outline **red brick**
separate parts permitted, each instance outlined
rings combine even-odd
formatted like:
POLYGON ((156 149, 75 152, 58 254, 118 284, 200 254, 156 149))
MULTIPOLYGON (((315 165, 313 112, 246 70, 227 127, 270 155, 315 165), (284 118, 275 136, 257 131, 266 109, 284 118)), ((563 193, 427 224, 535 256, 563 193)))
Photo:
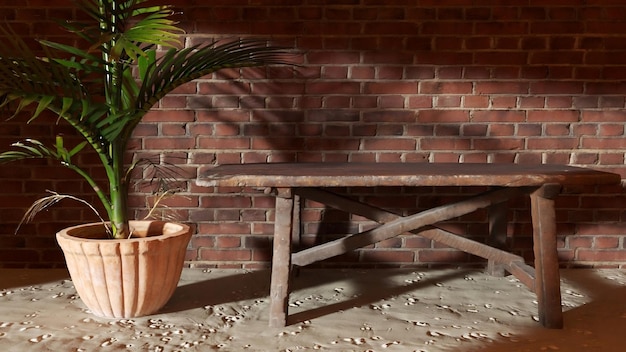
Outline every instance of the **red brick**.
POLYGON ((435 131, 434 135, 439 136, 459 136, 460 134, 460 126, 455 124, 456 125, 439 124, 435 126, 435 131))
POLYGON ((565 149, 575 149, 578 145, 578 138, 529 138, 527 142, 527 148, 531 150, 534 149, 544 149, 548 150, 565 149))
POLYGON ((416 141, 413 139, 403 139, 395 138, 393 139, 376 139, 368 140, 364 141, 363 149, 366 150, 415 150, 416 146, 416 141))
POLYGON ((546 101, 544 97, 538 97, 532 96, 534 97, 521 97, 520 100, 520 108, 544 108, 545 106, 545 101, 546 101))
POLYGON ((474 149, 481 150, 513 150, 522 149, 524 145, 524 141, 522 139, 504 138, 498 139, 476 139, 474 142, 474 149))
POLYGON ((373 82, 369 83, 366 83, 364 89, 366 93, 371 94, 417 94, 417 84, 409 82, 396 82, 392 83, 382 82, 373 82))
POLYGON ((197 248, 203 247, 207 247, 211 248, 215 246, 216 241, 214 236, 198 235, 196 235, 192 237, 191 241, 192 247, 197 248))
POLYGON ((460 138, 448 139, 425 138, 421 140, 419 147, 423 150, 470 150, 471 142, 470 140, 465 138, 461 139, 460 138))
POLYGON ((596 124, 588 123, 584 123, 582 124, 574 124, 573 127, 573 134, 577 136, 592 135, 596 135, 598 132, 598 125, 596 124))
POLYGON ((515 67, 495 67, 492 71, 492 75, 496 80, 509 79, 511 80, 520 78, 521 71, 519 68, 515 67))
POLYGON ((626 141, 622 138, 609 138, 606 137, 602 138, 584 138, 581 146, 582 148, 597 149, 622 149, 626 148, 626 141))
POLYGON ((405 75, 407 79, 431 79, 435 77, 435 69, 431 67, 425 66, 427 67, 419 66, 410 66, 405 69, 405 75))
POLYGON ((434 50, 440 50, 444 51, 449 50, 459 50, 463 48, 464 42, 463 38, 457 37, 436 37, 435 40, 434 50))
POLYGON ((542 155, 540 154, 528 153, 519 153, 517 157, 517 163, 522 164, 541 164, 542 162, 542 155))
POLYGON ((415 61, 421 64, 444 65, 458 65, 465 64, 470 65, 473 61, 473 57, 471 53, 457 52, 452 53, 444 52, 446 53, 436 52, 419 52, 415 54, 415 61))
POLYGON ((620 124, 612 124, 608 123, 606 124, 602 123, 604 124, 599 124, 598 129, 598 135, 601 136, 622 136, 624 133, 624 125, 620 124))
POLYGON ((395 52, 365 52, 362 59, 363 63, 368 64, 383 64, 388 65, 389 63, 400 64, 413 64, 413 55, 395 52))
POLYGON ((594 223, 590 224, 584 224, 584 226, 580 226, 578 232, 579 235, 620 235, 625 233, 625 227, 621 223, 617 224, 605 223, 606 224, 598 223, 594 223))
POLYGON ((530 87, 530 94, 555 94, 559 95, 568 94, 579 94, 583 92, 584 88, 583 84, 572 82, 539 82, 535 83, 532 83, 530 87))
POLYGON ((605 108, 620 108, 624 106, 625 102, 625 98, 621 96, 603 96, 605 97, 600 97, 600 107, 605 108))
POLYGON ((524 112, 520 111, 496 110, 478 110, 472 112, 472 121, 503 123, 521 122, 525 120, 526 116, 525 116, 524 112))
POLYGON ((426 126, 419 124, 421 125, 413 125, 407 126, 407 135, 410 136, 432 136, 434 132, 433 133, 434 129, 433 126, 426 126))
POLYGON ((324 98, 324 102, 323 107, 326 108, 333 109, 350 108, 351 106, 352 99, 350 97, 346 96, 332 96, 324 98))
POLYGON ((599 160, 599 156, 600 157, 598 153, 578 153, 574 154, 573 164, 586 165, 590 165, 597 164, 599 160))
POLYGON ((460 8, 439 8, 437 12, 437 18, 444 20, 459 20, 464 18, 464 14, 462 9, 460 8))
POLYGON ((201 223, 198 227, 198 232, 201 233, 224 234, 250 234, 250 224, 246 223, 201 223))
POLYGON ((472 83, 468 82, 420 82, 419 86, 419 90, 421 94, 468 94, 472 92, 472 83))
POLYGON ((528 122, 538 122, 542 121, 549 122, 575 122, 579 121, 580 116, 580 112, 575 110, 561 110, 557 111, 528 111, 528 122))
POLYGON ((473 153, 471 154, 464 154, 463 157, 463 162, 468 163, 487 163, 489 158, 488 154, 484 153, 473 153))
POLYGON ((223 236, 217 236, 216 239, 216 247, 221 249, 222 248, 237 248, 241 247, 241 237, 223 236))
POLYGON ((252 259, 252 251, 248 250, 227 250, 223 249, 217 250, 212 250, 200 248, 199 251, 199 260, 220 261, 248 261, 252 259))
POLYGON ((612 153, 604 152, 599 155, 599 164, 604 165, 617 165, 624 164, 624 154, 622 153, 612 153))
POLYGON ((403 96, 399 95, 385 95, 379 97, 379 105, 378 107, 382 109, 400 109, 405 107, 405 99, 403 96))
POLYGON ((575 108, 582 109, 586 109, 597 108, 599 105, 599 98, 594 96, 587 96, 585 97, 577 97, 573 99, 573 107, 575 108))
POLYGON ((408 263, 414 261, 414 254, 412 251, 398 250, 380 250, 375 250, 377 251, 369 250, 365 250, 361 251, 361 260, 365 262, 395 263, 408 263))
POLYGON ((602 262, 621 262, 626 261, 626 251, 622 250, 592 250, 582 249, 576 252, 576 259, 581 261, 602 262))
POLYGON ((467 111, 459 110, 424 110, 419 112, 418 121, 423 123, 432 122, 448 123, 453 122, 469 122, 469 115, 467 111))
POLYGON ((263 95, 264 96, 271 95, 294 94, 305 94, 305 85, 302 83, 264 83, 256 82, 252 86, 251 94, 263 95))
POLYGON ((596 212, 595 219, 598 222, 615 222, 620 221, 621 215, 621 210, 603 209, 601 209, 596 212))
POLYGON ((197 143, 197 145, 188 147, 188 148, 192 148, 217 149, 246 149, 250 148, 250 140, 247 138, 221 138, 217 139, 213 137, 199 137, 197 143))
POLYGON ((572 97, 566 97, 548 96, 546 99, 546 108, 558 109, 559 108, 571 108, 572 106, 572 97))
POLYGON ((600 122, 604 123, 609 122, 621 122, 626 121, 626 111, 618 110, 619 111, 610 110, 608 111, 583 111, 583 120, 587 122, 600 122))
POLYGON ((204 111, 200 110, 202 111, 197 111, 195 115, 198 123, 219 122, 225 122, 250 121, 250 113, 245 111, 237 110, 228 110, 208 111, 204 111))
POLYGON ((436 103, 435 106, 438 107, 460 107, 461 105, 461 97, 459 96, 441 96, 436 99, 436 103))
POLYGON ((602 82, 597 83, 586 83, 586 93, 589 94, 607 95, 624 94, 626 93, 626 83, 602 82))
POLYGON ((348 76, 348 67, 344 66, 329 66, 331 65, 327 66, 322 69, 321 78, 330 80, 333 79, 346 79, 348 76))
POLYGON ((485 136, 487 135, 488 125, 484 124, 469 124, 467 125, 463 125, 462 130, 462 135, 467 136, 485 136))
POLYGON ((374 78, 376 72, 376 68, 373 66, 363 67, 355 66, 350 69, 350 73, 349 78, 353 79, 354 80, 370 80, 374 78))
POLYGON ((617 236, 613 237, 599 236, 594 238, 594 246, 592 247, 599 249, 604 249, 619 248, 619 244, 620 240, 617 236))
POLYGON ((475 88, 475 93, 480 94, 525 94, 529 93, 529 84, 524 82, 495 82, 477 82, 475 88))
POLYGON ((417 109, 432 108, 433 106, 433 97, 425 96, 420 96, 412 96, 409 98, 408 105, 407 107, 411 109, 417 109))
POLYGON ((423 249, 418 251, 418 258, 420 262, 427 263, 450 263, 467 262, 469 259, 469 254, 461 251, 440 249, 438 250, 429 250, 423 249))
POLYGON ((367 112, 363 114, 363 122, 381 122, 402 123, 402 122, 411 124, 415 122, 415 113, 411 111, 399 110, 378 110, 374 111, 367 112))
MULTIPOLYGON (((331 151, 339 149, 342 150, 358 150, 360 144, 358 140, 353 138, 349 139, 341 138, 309 138, 307 142, 308 147, 314 150, 320 150, 331 151)), ((277 148, 283 150, 288 148, 277 148)), ((302 149, 300 148, 293 148, 296 149, 302 149)), ((271 149, 277 149, 276 147, 271 149)))
POLYGON ((443 22, 423 22, 421 32, 427 35, 441 34, 450 35, 455 35, 459 33, 473 33, 473 27, 471 23, 456 22, 456 26, 451 26, 447 23, 443 22))
POLYGON ((464 108, 473 109, 485 109, 489 107, 489 98, 485 96, 466 96, 464 97, 463 98, 463 106, 464 108))
POLYGON ((518 51, 513 52, 485 52, 480 54, 476 56, 475 60, 477 64, 482 65, 524 65, 528 63, 529 59, 528 54, 524 52, 518 51))
POLYGON ((190 122, 194 121, 194 111, 174 110, 154 110, 143 116, 145 117, 141 120, 145 123, 156 122, 190 122))
POLYGON ((545 135, 548 136, 569 136, 571 133, 569 124, 546 124, 545 127, 545 135))
POLYGON ((496 109, 512 109, 516 107, 517 103, 517 99, 516 97, 512 97, 494 96, 496 97, 492 97, 492 107, 496 109))
MULTIPOLYGON (((501 50, 510 50, 519 48, 520 44, 520 40, 519 38, 509 37, 503 37, 501 38, 497 38, 493 47, 494 49, 501 50)), ((517 69, 514 70, 517 71, 517 69)))

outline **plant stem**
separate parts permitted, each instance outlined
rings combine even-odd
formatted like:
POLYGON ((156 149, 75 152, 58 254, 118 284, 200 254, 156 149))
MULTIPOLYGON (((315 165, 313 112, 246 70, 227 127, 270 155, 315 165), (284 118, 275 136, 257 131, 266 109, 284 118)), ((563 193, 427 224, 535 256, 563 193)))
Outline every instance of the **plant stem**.
POLYGON ((110 196, 112 207, 109 216, 111 222, 112 232, 112 236, 117 239, 130 237, 130 231, 128 223, 128 203, 127 205, 128 185, 124 168, 124 160, 125 144, 121 143, 113 143, 111 146, 112 160, 113 164, 108 173, 110 188, 110 196))

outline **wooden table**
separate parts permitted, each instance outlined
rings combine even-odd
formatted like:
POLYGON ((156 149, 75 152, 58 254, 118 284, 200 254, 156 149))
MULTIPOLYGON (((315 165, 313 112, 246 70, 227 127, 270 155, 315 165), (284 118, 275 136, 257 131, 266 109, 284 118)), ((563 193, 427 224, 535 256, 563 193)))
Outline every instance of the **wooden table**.
POLYGON ((563 324, 561 304, 559 266, 557 252, 554 200, 564 185, 618 184, 621 180, 620 175, 588 169, 556 165, 412 163, 271 163, 261 164, 222 165, 203 169, 197 182, 199 186, 263 187, 276 196, 269 321, 271 327, 287 326, 290 272, 293 266, 303 266, 412 231, 440 243, 486 259, 488 271, 493 275, 509 272, 537 295, 539 322, 547 328, 561 328, 563 324), (332 187, 376 187, 381 186, 490 186, 488 191, 457 202, 436 207, 405 217, 332 193, 332 187), (381 224, 376 228, 292 253, 292 241, 299 237, 299 206, 294 206, 301 196, 340 210, 366 217, 381 224), (505 201, 522 195, 530 195, 535 260, 534 267, 525 263, 522 257, 510 253, 505 250, 507 219, 505 201), (439 222, 467 214, 486 207, 489 214, 488 244, 480 243, 446 231, 435 226, 439 222), (434 227, 434 231, 416 232, 417 228, 434 227))

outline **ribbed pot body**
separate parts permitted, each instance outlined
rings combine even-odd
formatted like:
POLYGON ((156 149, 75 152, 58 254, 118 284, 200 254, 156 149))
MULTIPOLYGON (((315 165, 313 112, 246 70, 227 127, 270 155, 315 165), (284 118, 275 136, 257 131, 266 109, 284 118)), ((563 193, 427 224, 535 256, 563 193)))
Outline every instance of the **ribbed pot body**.
POLYGON ((131 221, 130 225, 133 233, 133 238, 120 240, 106 239, 103 223, 91 223, 67 228, 57 233, 56 238, 64 253, 68 269, 75 287, 82 301, 97 316, 112 318, 130 318, 154 314, 168 302, 177 286, 181 275, 187 246, 191 237, 191 231, 188 225, 161 221, 131 221))

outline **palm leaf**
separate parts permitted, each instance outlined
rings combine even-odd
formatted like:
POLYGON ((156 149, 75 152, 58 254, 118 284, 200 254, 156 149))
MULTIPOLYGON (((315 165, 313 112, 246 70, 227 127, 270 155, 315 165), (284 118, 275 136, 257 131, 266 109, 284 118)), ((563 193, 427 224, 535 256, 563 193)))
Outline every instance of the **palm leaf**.
POLYGON ((17 149, 15 150, 11 150, 0 153, 0 164, 19 160, 39 158, 49 158, 51 157, 56 159, 56 154, 54 150, 48 148, 38 140, 28 139, 23 141, 14 143, 11 146, 17 149))
MULTIPOLYGON (((47 147, 37 141, 29 140, 14 145, 12 150, 0 154, 0 163, 27 158, 53 158, 82 176, 94 190, 107 211, 115 237, 123 237, 127 231, 127 190, 130 172, 137 164, 126 167, 124 160, 127 144, 143 116, 164 96, 181 85, 224 68, 248 67, 287 63, 285 51, 281 48, 270 46, 263 40, 244 39, 226 43, 212 43, 177 49, 180 44, 178 35, 182 32, 170 18, 172 7, 149 5, 149 0, 74 0, 87 17, 85 21, 58 21, 60 25, 83 41, 75 46, 43 40, 39 42, 43 51, 43 57, 36 56, 19 36, 8 28, 0 27, 0 103, 0 108, 6 108, 17 114, 31 108, 29 122, 50 110, 73 126, 87 140, 68 150, 60 136, 52 147, 47 147), (84 149, 87 143, 95 149, 101 161, 109 183, 108 193, 96 184, 92 177, 72 162, 72 157, 84 149), (160 47, 168 49, 158 60, 156 50, 160 47), (132 73, 139 72, 139 80, 132 73)), ((60 197, 52 197, 39 205, 45 206, 56 201, 60 197)), ((158 179, 174 179, 175 175, 161 175, 158 179)))
POLYGON ((171 6, 143 6, 144 0, 111 1, 79 0, 80 4, 92 18, 96 19, 97 25, 92 25, 73 22, 61 24, 68 30, 79 35, 91 44, 90 51, 98 51, 110 55, 112 60, 127 58, 134 60, 141 56, 145 55, 145 42, 149 45, 160 45, 166 47, 171 47, 181 44, 178 35, 184 31, 175 26, 175 22, 169 19, 172 13, 171 6), (127 28, 122 26, 130 21, 136 22, 127 28))
MULTIPOLYGON (((52 194, 49 196, 43 197, 35 201, 29 208, 25 213, 20 222, 15 232, 16 234, 23 223, 32 221, 35 215, 40 212, 47 209, 61 201, 65 199, 69 199, 77 201, 84 204, 92 210, 104 224, 105 222, 95 207, 85 200, 71 195, 61 194, 54 192, 50 191, 48 192, 52 194)), ((108 226, 105 226, 107 232, 111 232, 108 226)))
POLYGON ((71 158, 83 149, 87 143, 86 141, 78 144, 70 150, 65 148, 62 136, 57 136, 54 148, 49 148, 39 141, 34 139, 26 139, 22 141, 13 143, 11 146, 15 148, 15 150, 11 150, 0 153, 0 163, 4 163, 19 160, 39 158, 44 158, 57 160, 66 165, 71 165, 72 163, 71 158))
POLYGON ((43 45, 72 55, 71 59, 52 58, 50 59, 70 69, 78 71, 83 71, 89 73, 96 72, 100 73, 103 72, 105 67, 109 64, 99 56, 91 54, 88 52, 75 47, 45 40, 38 41, 43 45), (77 57, 83 60, 77 61, 77 57))
POLYGON ((65 99, 78 100, 87 98, 81 80, 65 66, 53 61, 39 59, 31 50, 25 42, 10 29, 0 26, 0 32, 7 37, 0 42, 0 94, 4 96, 4 101, 0 103, 4 105, 13 100, 21 100, 14 113, 18 113, 31 104, 39 104, 33 119, 46 108, 54 108, 58 109, 68 105, 65 99))

